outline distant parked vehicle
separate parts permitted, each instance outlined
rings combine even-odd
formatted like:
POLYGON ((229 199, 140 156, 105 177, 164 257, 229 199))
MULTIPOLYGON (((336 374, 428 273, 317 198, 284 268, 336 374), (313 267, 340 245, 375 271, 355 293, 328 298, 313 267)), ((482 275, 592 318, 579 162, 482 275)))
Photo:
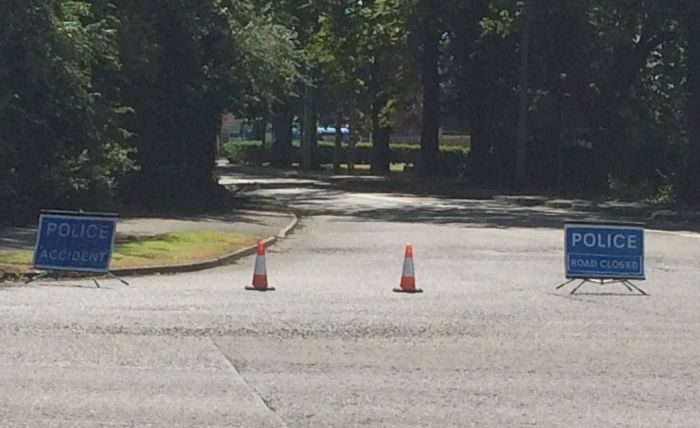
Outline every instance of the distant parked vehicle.
MULTIPOLYGON (((329 141, 333 141, 335 139, 336 127, 317 127, 317 136, 319 140, 329 141)), ((293 140, 298 140, 302 137, 298 126, 294 125, 292 129, 292 136, 293 140)), ((345 127, 341 127, 341 131, 344 141, 348 141, 350 134, 349 128, 345 127)))
MULTIPOLYGON (((335 140, 336 128, 334 127, 318 127, 317 130, 318 138, 321 140, 335 140)), ((347 140, 350 134, 349 129, 345 127, 341 127, 341 133, 343 137, 343 140, 347 140)))

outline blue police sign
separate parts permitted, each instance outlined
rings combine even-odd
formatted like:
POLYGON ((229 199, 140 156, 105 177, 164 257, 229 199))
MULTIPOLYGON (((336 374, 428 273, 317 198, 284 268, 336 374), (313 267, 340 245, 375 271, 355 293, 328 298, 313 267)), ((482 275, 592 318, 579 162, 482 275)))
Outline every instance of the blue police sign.
POLYGON ((566 276, 570 279, 578 278, 585 279, 645 279, 644 266, 644 228, 639 226, 588 224, 567 224, 565 228, 565 250, 566 276))
POLYGON ((43 213, 40 218, 39 228, 33 262, 33 266, 38 269, 68 271, 107 273, 109 269, 116 230, 116 215, 106 214, 43 213))

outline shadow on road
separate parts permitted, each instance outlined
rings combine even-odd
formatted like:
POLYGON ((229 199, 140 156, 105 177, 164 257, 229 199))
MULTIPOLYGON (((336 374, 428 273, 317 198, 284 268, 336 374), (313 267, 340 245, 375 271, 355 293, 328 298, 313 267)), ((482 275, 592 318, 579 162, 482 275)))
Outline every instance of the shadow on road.
POLYGON ((487 207, 453 208, 422 208, 405 208, 393 209, 385 208, 364 210, 346 214, 373 220, 379 220, 397 222, 412 222, 434 224, 462 225, 466 227, 505 228, 562 228, 567 221, 600 220, 594 215, 573 215, 557 213, 536 212, 532 210, 506 209, 499 210, 487 207))
POLYGON ((363 201, 363 195, 339 191, 317 190, 311 189, 294 194, 283 192, 275 194, 276 190, 271 189, 267 191, 256 191, 261 197, 261 201, 270 198, 276 201, 282 198, 303 215, 329 215, 377 221, 459 225, 466 227, 510 228, 537 228, 560 229, 568 221, 594 221, 607 220, 619 222, 632 220, 588 212, 568 212, 543 208, 530 208, 513 206, 495 201, 457 199, 395 194, 369 195, 373 197, 363 201))
POLYGON ((398 222, 461 225, 466 227, 519 228, 537 228, 560 229, 568 221, 605 221, 644 224, 650 229, 674 231, 700 231, 700 226, 689 222, 667 221, 650 221, 641 217, 633 218, 610 212, 579 211, 549 208, 543 206, 525 207, 492 200, 486 191, 473 191, 465 195, 443 195, 421 192, 420 186, 407 193, 403 182, 404 190, 388 190, 395 181, 374 177, 336 177, 324 174, 308 177, 299 173, 263 168, 250 168, 235 166, 222 166, 217 171, 220 177, 230 182, 238 194, 265 204, 278 204, 283 201, 302 215, 324 215, 347 216, 363 219, 398 222))

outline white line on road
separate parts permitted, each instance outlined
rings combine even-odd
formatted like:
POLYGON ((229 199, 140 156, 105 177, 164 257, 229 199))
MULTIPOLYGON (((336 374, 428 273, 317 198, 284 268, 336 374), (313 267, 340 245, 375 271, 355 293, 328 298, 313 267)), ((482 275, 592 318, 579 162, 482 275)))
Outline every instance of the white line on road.
POLYGON ((271 407, 260 394, 241 374, 233 362, 212 337, 209 337, 208 339, 236 377, 250 392, 259 405, 269 413, 273 421, 275 421, 280 428, 288 428, 288 426, 284 420, 277 414, 276 410, 271 407))
POLYGON ((687 232, 678 232, 668 231, 652 230, 648 230, 648 232, 652 233, 669 235, 689 238, 700 239, 700 235, 699 233, 687 232))

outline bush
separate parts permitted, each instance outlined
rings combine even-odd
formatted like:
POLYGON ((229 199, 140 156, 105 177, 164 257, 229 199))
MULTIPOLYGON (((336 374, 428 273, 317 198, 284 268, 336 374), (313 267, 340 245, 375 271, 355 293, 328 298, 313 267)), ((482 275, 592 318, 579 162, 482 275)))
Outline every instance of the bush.
POLYGON ((225 158, 232 163, 236 163, 247 164, 245 163, 261 164, 269 160, 269 156, 267 156, 266 150, 261 141, 234 141, 223 144, 221 150, 221 156, 225 158))
MULTIPOLYGON (((232 163, 251 164, 261 164, 270 161, 270 152, 260 141, 234 141, 223 144, 221 154, 232 163)), ((389 162, 396 163, 416 164, 420 157, 420 146, 415 144, 392 143, 390 147, 389 162)), ((445 146, 440 148, 442 161, 449 173, 454 173, 464 163, 468 148, 461 146, 445 146)), ((354 164, 370 164, 372 159, 372 145, 368 142, 360 142, 355 145, 354 156, 354 164)), ((319 141, 317 152, 319 164, 333 164, 335 142, 319 141)), ((350 150, 345 142, 341 150, 341 162, 346 163, 349 158, 350 150)), ((297 162, 300 158, 299 142, 294 142, 292 152, 293 160, 297 162)))

